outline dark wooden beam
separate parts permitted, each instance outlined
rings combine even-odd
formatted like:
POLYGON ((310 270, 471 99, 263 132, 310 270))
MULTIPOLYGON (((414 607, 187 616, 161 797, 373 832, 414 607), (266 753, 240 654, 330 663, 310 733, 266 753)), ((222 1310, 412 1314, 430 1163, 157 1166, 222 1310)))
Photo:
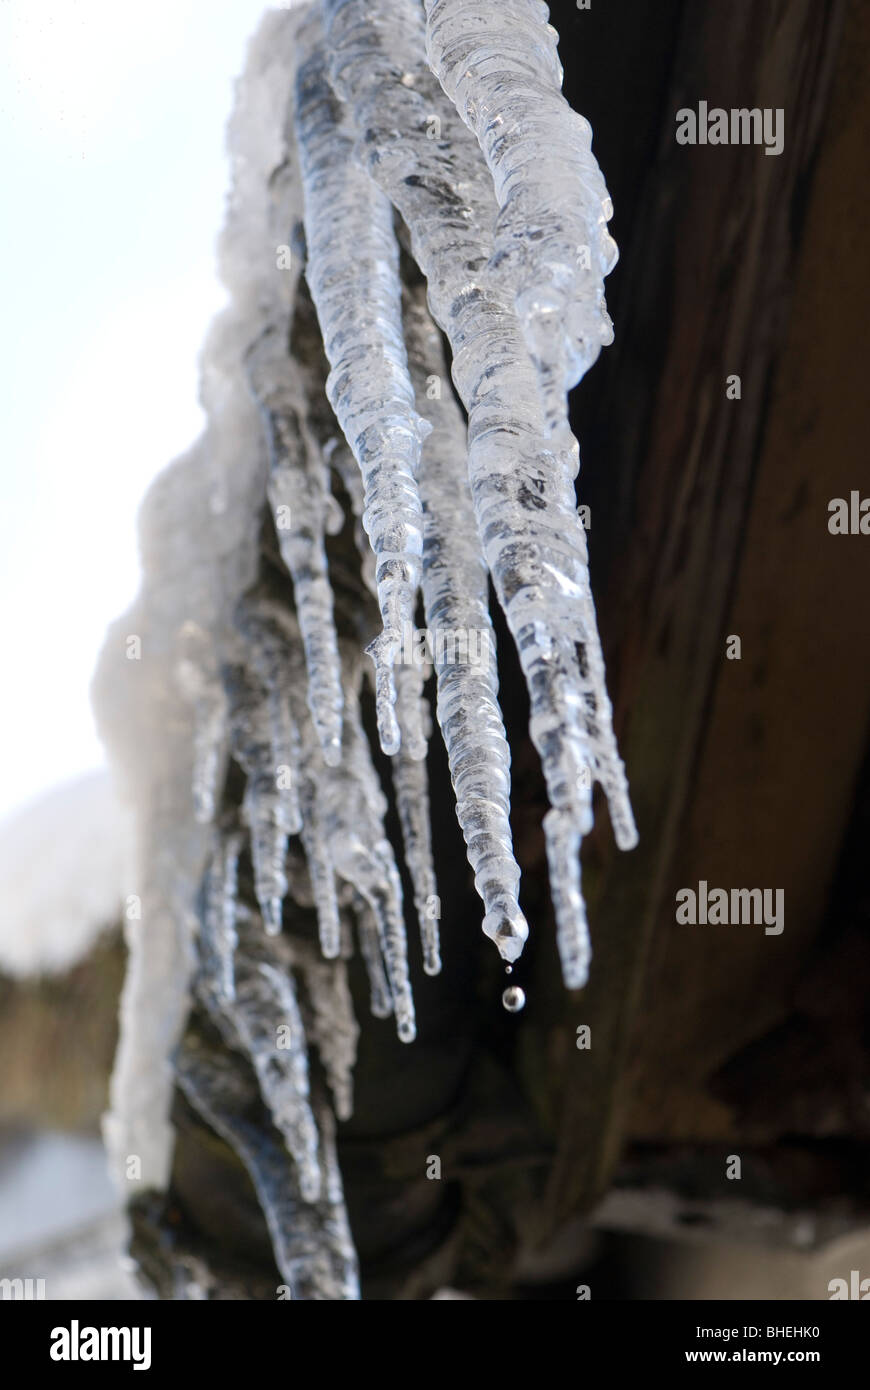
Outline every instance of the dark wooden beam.
POLYGON ((845 640, 830 635, 838 605, 854 593, 855 571, 827 534, 824 498, 837 493, 835 467, 825 468, 820 434, 807 441, 807 411, 835 415, 838 387, 826 372, 846 369, 849 352, 807 302, 803 276, 829 277, 838 242, 801 244, 833 225, 831 180, 859 178, 860 164, 821 138, 845 7, 836 0, 764 4, 686 6, 646 198, 624 247, 617 348, 597 383, 593 372, 579 401, 581 441, 588 418, 597 448, 580 494, 592 507, 593 574, 610 661, 611 689, 641 837, 640 847, 627 857, 613 852, 607 826, 588 842, 585 859, 595 956, 590 986, 551 1029, 544 1025, 523 1039, 527 1076, 545 1070, 557 1079, 541 1106, 560 1136, 548 1194, 548 1230, 606 1189, 642 1088, 647 1090, 646 1122, 680 1100, 683 1073, 693 1073, 698 1050, 710 1064, 782 1006, 770 994, 788 978, 787 958, 797 960, 824 904, 824 885, 849 807, 848 766, 867 725, 860 695, 843 701, 844 731, 831 746, 842 775, 822 807, 812 806, 819 787, 801 782, 809 745, 824 738, 822 707, 800 716, 802 677, 821 689, 839 670, 845 640), (710 958, 710 938, 674 928, 674 886, 698 881, 777 886, 813 844, 818 850, 802 879, 787 881, 793 919, 774 960, 770 938, 728 936, 710 958), (786 145, 779 156, 767 156, 761 146, 678 146, 675 113, 704 99, 710 106, 784 108, 786 145), (670 966, 647 983, 640 1044, 631 1050, 650 949, 658 957, 672 939, 670 966), (751 705, 753 671, 776 660, 761 713, 751 705), (771 734, 769 764, 761 763, 750 731, 762 716, 771 734), (774 376, 792 310, 789 360, 806 364, 790 381, 787 366, 774 376), (571 1053, 576 1023, 592 1025, 592 1050, 571 1053), (725 662, 725 636, 743 634, 744 662, 725 662), (759 827, 778 814, 781 826, 776 854, 759 827), (740 374, 741 400, 726 399, 726 377, 740 374), (797 508, 794 490, 805 475, 813 490, 797 508), (778 517, 794 512, 794 523, 770 535, 778 517), (815 894, 799 907, 808 876, 815 894))

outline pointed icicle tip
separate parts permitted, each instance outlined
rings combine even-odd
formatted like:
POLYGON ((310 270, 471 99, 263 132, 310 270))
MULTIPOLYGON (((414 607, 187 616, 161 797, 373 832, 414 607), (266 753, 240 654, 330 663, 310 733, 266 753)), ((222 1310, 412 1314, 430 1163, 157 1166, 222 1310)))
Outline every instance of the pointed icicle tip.
POLYGON ((425 974, 429 976, 435 976, 441 973, 442 967, 442 963, 440 953, 437 946, 427 945, 424 952, 424 961, 423 966, 425 974))
POLYGON ((509 911, 504 909, 494 910, 487 913, 482 924, 484 933, 494 941, 503 960, 513 964, 521 954, 529 933, 528 925, 524 916, 518 907, 509 911))
POLYGON ((416 1026, 413 1016, 405 1015, 397 1019, 397 1033, 400 1041, 404 1043, 409 1043, 414 1041, 416 1037, 416 1026))
POLYGON ((278 898, 271 898, 261 903, 261 910, 264 928, 267 935, 273 937, 281 934, 282 927, 282 900, 278 898))
POLYGON ((342 757, 342 752, 341 739, 338 737, 333 737, 323 741, 321 747, 324 760, 328 767, 337 767, 341 765, 342 757))
POLYGON ((370 643, 365 652, 370 656, 375 666, 376 714, 380 746, 385 755, 394 756, 399 750, 401 742, 400 731, 395 709, 396 695, 394 668, 395 653, 398 643, 398 636, 388 631, 384 631, 370 643))

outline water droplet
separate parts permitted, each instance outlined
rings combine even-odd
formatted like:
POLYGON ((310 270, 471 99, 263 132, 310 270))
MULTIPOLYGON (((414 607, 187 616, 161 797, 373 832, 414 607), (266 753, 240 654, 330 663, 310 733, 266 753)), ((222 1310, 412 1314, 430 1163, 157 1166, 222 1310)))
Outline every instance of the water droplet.
POLYGON ((505 966, 505 973, 509 976, 512 972, 512 968, 514 968, 510 965, 505 966))
POLYGON ((510 1012, 518 1012, 525 1006, 525 993, 520 987, 515 985, 506 988, 502 996, 502 1002, 505 1009, 510 1012))

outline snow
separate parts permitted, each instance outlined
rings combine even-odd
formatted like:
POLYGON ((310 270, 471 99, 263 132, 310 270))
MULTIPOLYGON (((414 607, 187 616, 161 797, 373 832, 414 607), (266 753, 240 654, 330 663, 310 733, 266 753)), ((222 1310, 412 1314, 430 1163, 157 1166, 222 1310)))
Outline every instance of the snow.
POLYGON ((16 977, 64 973, 87 954, 101 931, 118 926, 125 908, 125 894, 135 892, 131 871, 132 827, 105 772, 96 772, 62 785, 7 818, 0 826, 0 892, 4 906, 0 931, 0 971, 16 977))

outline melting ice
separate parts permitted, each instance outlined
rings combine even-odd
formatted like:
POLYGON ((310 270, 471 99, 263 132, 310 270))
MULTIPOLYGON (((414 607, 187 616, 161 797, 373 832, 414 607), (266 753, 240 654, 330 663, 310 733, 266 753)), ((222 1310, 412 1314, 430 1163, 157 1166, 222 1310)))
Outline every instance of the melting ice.
MULTIPOLYGON (((368 973, 371 1010, 410 1044, 416 1032, 399 861, 408 866, 425 972, 441 970, 438 892, 429 826, 426 751, 432 733, 421 665, 404 660, 403 639, 422 615, 433 640, 435 709, 486 933, 510 968, 529 937, 510 831, 510 754, 501 712, 488 586, 491 580, 529 688, 530 728, 551 799, 544 826, 561 964, 568 988, 585 984, 591 955, 580 877, 580 843, 592 824, 592 785, 602 785, 619 847, 637 841, 624 770, 617 750, 574 485, 580 454, 568 424, 566 395, 613 336, 602 285, 618 254, 606 228, 613 209, 591 147, 591 128, 563 99, 555 36, 540 0, 327 0, 267 14, 252 44, 229 130, 233 183, 219 256, 231 303, 210 331, 202 367, 205 437, 152 488, 141 521, 143 588, 135 607, 110 631, 95 685, 102 733, 139 809, 139 869, 144 921, 128 927, 129 964, 106 1139, 118 1171, 137 1153, 143 1187, 167 1187, 173 1147, 168 1111, 175 1082, 248 1166, 267 1218, 279 1266, 297 1299, 359 1298, 358 1280, 334 1147, 333 1118, 350 1116, 357 1031, 346 975, 346 958, 358 948, 368 973), (362 713, 367 681, 374 689, 378 742, 389 758, 402 844, 387 837, 386 802, 362 713), (219 1063, 185 1026, 193 996, 230 1048, 219 1063), (330 539, 349 524, 356 542, 356 575, 330 573, 330 539), (254 1092, 268 1108, 284 1150, 255 1142, 247 1117, 254 1092), (143 634, 149 658, 135 674, 121 656, 126 633, 143 634), (357 594, 354 641, 338 618, 347 587, 357 594), (316 941, 293 931, 298 912, 316 915, 316 941), (268 514, 275 552, 264 571, 260 535, 268 514), (472 654, 451 640, 458 632, 484 635, 472 654), (328 1095, 309 1065, 316 1052, 328 1095), (367 632, 367 605, 380 620, 367 632)), ((511 985, 504 1007, 519 1011, 524 992, 511 985)))

